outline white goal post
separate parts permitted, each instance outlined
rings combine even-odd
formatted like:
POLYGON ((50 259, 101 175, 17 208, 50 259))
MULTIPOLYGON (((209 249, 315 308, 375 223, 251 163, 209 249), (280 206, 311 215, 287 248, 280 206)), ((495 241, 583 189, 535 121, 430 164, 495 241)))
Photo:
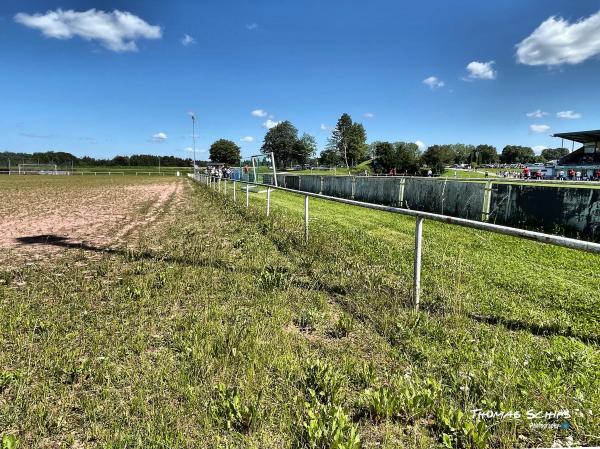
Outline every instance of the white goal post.
POLYGON ((274 185, 277 186, 276 167, 274 155, 272 152, 268 154, 251 155, 252 171, 254 176, 254 182, 261 183, 263 182, 262 175, 268 171, 272 173, 274 180, 274 185))
POLYGON ((18 166, 18 174, 50 174, 54 175, 55 174, 59 174, 58 168, 57 164, 43 164, 23 163, 19 163, 18 166))

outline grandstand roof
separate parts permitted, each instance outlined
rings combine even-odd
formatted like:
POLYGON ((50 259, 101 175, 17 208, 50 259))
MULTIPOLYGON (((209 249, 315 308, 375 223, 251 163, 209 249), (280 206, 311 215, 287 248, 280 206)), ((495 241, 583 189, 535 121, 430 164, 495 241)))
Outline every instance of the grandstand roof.
POLYGON ((553 135, 553 137, 557 137, 577 142, 581 143, 600 142, 600 130, 592 130, 590 131, 583 131, 563 133, 558 133, 553 135))

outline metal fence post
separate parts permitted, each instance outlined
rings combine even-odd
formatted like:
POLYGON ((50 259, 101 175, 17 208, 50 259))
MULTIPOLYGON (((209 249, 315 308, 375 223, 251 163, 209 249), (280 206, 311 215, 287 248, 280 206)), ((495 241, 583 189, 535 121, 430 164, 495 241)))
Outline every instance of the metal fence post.
POLYGON ((267 198, 266 213, 267 218, 270 214, 270 206, 271 192, 271 188, 267 188, 267 198))
POLYGON ((224 193, 225 197, 227 193, 227 186, 228 182, 227 179, 224 179, 224 193))
POLYGON ((304 234, 305 243, 308 243, 309 227, 309 196, 305 194, 304 205, 304 218, 305 236, 304 234))
POLYGON ((484 190, 483 207, 481 219, 483 221, 489 221, 491 203, 492 185, 492 181, 487 181, 484 190))
POLYGON ((246 206, 248 209, 249 205, 249 185, 246 185, 246 206))
POLYGON ((234 179, 233 184, 233 200, 235 203, 236 199, 236 182, 234 179))
POLYGON ((220 194, 221 190, 221 178, 219 178, 218 181, 218 191, 220 194))
POLYGON ((405 182, 405 178, 401 178, 400 180, 399 191, 399 207, 403 207, 404 203, 404 198, 405 182))
POLYGON ((420 290, 421 260, 422 238, 422 231, 423 217, 417 215, 416 219, 415 238, 414 261, 413 293, 413 301, 415 310, 419 309, 420 298, 421 288, 420 290))

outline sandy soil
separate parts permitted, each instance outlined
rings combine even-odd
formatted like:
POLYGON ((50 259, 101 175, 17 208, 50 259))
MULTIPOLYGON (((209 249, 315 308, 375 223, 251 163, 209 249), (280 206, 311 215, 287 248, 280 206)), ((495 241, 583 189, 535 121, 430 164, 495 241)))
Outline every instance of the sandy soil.
POLYGON ((62 188, 38 188, 26 189, 4 202, 0 216, 0 260, 23 256, 29 259, 37 259, 71 247, 83 246, 98 250, 121 247, 134 240, 139 232, 153 224, 172 207, 176 207, 182 201, 184 182, 180 179, 166 181, 146 182, 138 184, 103 184, 80 187, 67 185, 62 188))

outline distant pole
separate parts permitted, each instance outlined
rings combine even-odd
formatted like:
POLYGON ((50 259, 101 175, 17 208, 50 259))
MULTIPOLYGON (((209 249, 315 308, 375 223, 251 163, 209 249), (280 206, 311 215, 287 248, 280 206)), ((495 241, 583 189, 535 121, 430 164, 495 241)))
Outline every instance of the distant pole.
POLYGON ((196 152, 195 133, 195 122, 196 116, 195 118, 195 113, 191 113, 192 122, 193 134, 192 133, 193 141, 193 163, 194 175, 196 172, 196 152))
POLYGON ((160 175, 161 170, 160 157, 159 155, 158 158, 158 171, 160 175))
POLYGON ((271 159, 273 170, 274 184, 277 188, 278 184, 277 181, 277 177, 275 161, 274 153, 272 151, 271 154, 271 159))

